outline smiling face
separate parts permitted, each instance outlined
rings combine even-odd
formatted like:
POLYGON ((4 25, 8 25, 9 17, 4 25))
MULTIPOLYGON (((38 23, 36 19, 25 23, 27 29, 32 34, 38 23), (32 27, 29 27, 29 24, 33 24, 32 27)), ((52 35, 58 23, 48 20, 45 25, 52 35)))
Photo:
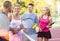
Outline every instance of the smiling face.
POLYGON ((28 7, 28 11, 31 12, 33 11, 33 6, 29 5, 28 7))
POLYGON ((32 13, 34 5, 32 4, 28 4, 28 12, 32 13))
POLYGON ((43 15, 46 15, 48 12, 49 11, 45 8, 43 8, 42 11, 43 15))
POLYGON ((20 8, 17 4, 13 9, 13 11, 15 15, 18 14, 19 14, 20 8))
POLYGON ((44 7, 42 10, 43 15, 46 15, 51 16, 50 11, 51 10, 47 7, 44 7))

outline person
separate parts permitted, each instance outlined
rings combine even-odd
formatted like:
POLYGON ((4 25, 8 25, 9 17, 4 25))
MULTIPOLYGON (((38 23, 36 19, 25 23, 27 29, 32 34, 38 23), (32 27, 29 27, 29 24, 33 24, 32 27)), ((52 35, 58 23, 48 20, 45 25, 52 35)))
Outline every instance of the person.
POLYGON ((8 16, 8 14, 11 10, 12 5, 10 1, 5 1, 3 4, 3 9, 0 13, 0 41, 8 41, 9 39, 8 38, 10 37, 6 37, 9 32, 9 20, 7 14, 8 16))
POLYGON ((51 38, 51 34, 49 28, 51 28, 50 24, 52 23, 52 19, 49 8, 48 7, 44 7, 42 13, 42 14, 39 19, 39 29, 40 29, 38 33, 36 34, 38 34, 37 37, 37 41, 44 41, 42 40, 47 41, 51 38))
MULTIPOLYGON (((28 12, 26 12, 22 15, 22 19, 24 22, 24 24, 23 24, 26 29, 25 32, 25 34, 29 36, 29 37, 35 40, 36 40, 35 37, 36 37, 36 33, 34 29, 32 29, 32 26, 38 23, 38 18, 36 14, 34 12, 33 14, 33 9, 34 5, 31 3, 29 4, 28 5, 28 12)), ((32 41, 30 40, 32 39, 29 40, 28 37, 27 38, 24 34, 24 41, 32 41)))
POLYGON ((15 4, 13 8, 13 12, 14 13, 10 14, 9 18, 10 22, 10 37, 9 41, 23 41, 23 35, 21 31, 22 28, 23 30, 23 27, 21 27, 22 21, 20 14, 19 16, 20 9, 20 5, 19 4, 15 4))

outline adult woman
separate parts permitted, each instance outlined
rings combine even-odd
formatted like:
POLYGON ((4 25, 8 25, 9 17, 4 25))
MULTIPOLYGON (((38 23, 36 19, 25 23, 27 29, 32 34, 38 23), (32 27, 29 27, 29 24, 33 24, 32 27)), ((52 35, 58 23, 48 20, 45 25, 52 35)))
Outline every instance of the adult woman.
POLYGON ((21 26, 22 22, 20 14, 19 16, 20 6, 17 4, 16 4, 13 9, 13 15, 12 13, 10 17, 9 15, 10 25, 10 36, 9 40, 12 41, 22 41, 23 40, 22 35, 21 29, 23 28, 21 26))
POLYGON ((49 29, 51 26, 50 25, 52 22, 52 20, 49 8, 45 7, 44 6, 42 14, 39 19, 41 19, 39 21, 39 25, 40 31, 38 33, 37 38, 38 36, 37 41, 44 41, 42 40, 47 41, 51 38, 51 34, 49 29))

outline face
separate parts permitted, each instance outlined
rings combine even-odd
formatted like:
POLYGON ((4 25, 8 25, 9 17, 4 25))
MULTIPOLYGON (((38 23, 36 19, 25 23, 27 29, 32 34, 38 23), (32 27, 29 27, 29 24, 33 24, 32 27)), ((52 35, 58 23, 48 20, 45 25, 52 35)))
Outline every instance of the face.
POLYGON ((11 12, 12 8, 11 4, 7 9, 8 9, 8 12, 11 12))
POLYGON ((42 12, 44 16, 45 15, 48 13, 48 12, 46 8, 43 8, 42 12))
POLYGON ((33 11, 33 6, 29 5, 28 7, 28 11, 31 12, 33 11))
POLYGON ((19 13, 20 9, 17 5, 15 8, 14 6, 13 12, 17 14, 19 13))

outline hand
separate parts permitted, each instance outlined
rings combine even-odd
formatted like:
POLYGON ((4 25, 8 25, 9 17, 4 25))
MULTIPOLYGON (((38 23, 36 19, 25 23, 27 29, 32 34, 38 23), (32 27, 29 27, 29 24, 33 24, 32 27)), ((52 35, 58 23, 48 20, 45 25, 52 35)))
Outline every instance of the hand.
POLYGON ((42 32, 42 29, 40 27, 39 31, 42 32))
POLYGON ((39 27, 38 27, 35 29, 37 31, 35 32, 39 32, 39 27))
POLYGON ((24 28, 23 30, 25 33, 26 29, 26 28, 24 28))
POLYGON ((51 28, 51 26, 46 26, 47 28, 51 28))
POLYGON ((20 30, 23 30, 24 33, 26 30, 26 28, 24 28, 20 30))
POLYGON ((21 29, 21 31, 23 34, 26 30, 27 29, 21 29))
POLYGON ((37 33, 38 32, 40 32, 38 31, 42 32, 42 29, 38 27, 35 29, 37 33))

